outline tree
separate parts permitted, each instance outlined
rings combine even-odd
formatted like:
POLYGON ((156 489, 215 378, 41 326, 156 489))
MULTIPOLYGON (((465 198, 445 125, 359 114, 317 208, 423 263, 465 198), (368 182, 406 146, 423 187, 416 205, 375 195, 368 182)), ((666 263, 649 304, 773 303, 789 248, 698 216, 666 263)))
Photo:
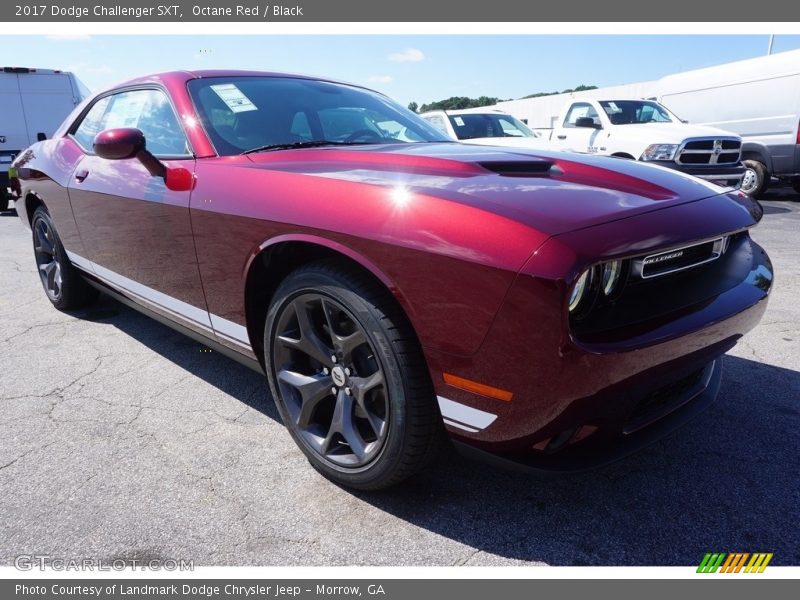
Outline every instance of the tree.
POLYGON ((408 109, 412 111, 413 112, 417 112, 419 107, 419 105, 415 102, 413 101, 408 104, 408 109))
POLYGON ((534 98, 553 95, 567 93, 577 92, 590 90, 597 89, 597 86, 591 85, 583 85, 583 84, 571 89, 567 89, 560 92, 556 91, 550 92, 540 92, 528 95, 523 97, 525 99, 530 98, 534 98))
POLYGON ((433 110, 459 110, 463 109, 481 107, 493 105, 502 100, 501 98, 482 96, 477 98, 461 97, 452 97, 442 100, 422 105, 418 111, 423 112, 433 110))

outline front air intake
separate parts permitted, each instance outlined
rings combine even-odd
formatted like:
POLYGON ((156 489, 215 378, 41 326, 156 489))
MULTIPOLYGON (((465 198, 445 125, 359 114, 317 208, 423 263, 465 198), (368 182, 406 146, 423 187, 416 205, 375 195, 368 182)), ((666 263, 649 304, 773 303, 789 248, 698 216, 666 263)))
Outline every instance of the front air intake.
POLYGON ((549 161, 541 160, 535 161, 498 161, 484 162, 478 163, 484 168, 502 176, 517 177, 538 177, 549 176, 553 163, 549 161))

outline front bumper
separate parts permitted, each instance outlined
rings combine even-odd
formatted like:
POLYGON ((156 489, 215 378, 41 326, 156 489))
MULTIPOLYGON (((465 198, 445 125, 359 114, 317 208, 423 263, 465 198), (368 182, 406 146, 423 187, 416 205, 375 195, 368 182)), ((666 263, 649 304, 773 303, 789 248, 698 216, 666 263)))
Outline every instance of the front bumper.
MULTIPOLYGON (((617 333, 578 339, 555 306, 563 306, 567 281, 545 277, 545 266, 564 260, 565 248, 573 247, 579 255, 605 258, 631 228, 646 239, 649 231, 664 238, 668 229, 662 216, 652 213, 633 224, 620 221, 595 228, 592 236, 581 230, 546 243, 514 282, 480 350, 472 357, 429 356, 445 423, 455 441, 514 463, 541 470, 572 471, 608 462, 646 445, 688 421, 714 400, 718 390, 722 356, 759 322, 764 313, 773 278, 772 265, 766 253, 743 232, 732 242, 725 259, 718 263, 719 284, 701 290, 681 305, 668 305, 657 314, 617 333), (513 392, 513 398, 505 402, 457 389, 443 381, 444 372, 513 392), (453 402, 468 407, 459 411, 453 402)), ((718 197, 672 209, 676 227, 704 226, 710 229, 697 232, 699 240, 724 231, 740 231, 759 218, 754 205, 736 195, 718 197), (752 217, 742 207, 754 210, 752 217)), ((691 276, 684 274, 681 281, 690 282, 691 276)))
POLYGON ((703 166, 705 165, 689 165, 679 164, 673 161, 645 161, 649 164, 653 164, 682 172, 716 184, 725 187, 739 188, 746 169, 740 162, 735 165, 703 166))

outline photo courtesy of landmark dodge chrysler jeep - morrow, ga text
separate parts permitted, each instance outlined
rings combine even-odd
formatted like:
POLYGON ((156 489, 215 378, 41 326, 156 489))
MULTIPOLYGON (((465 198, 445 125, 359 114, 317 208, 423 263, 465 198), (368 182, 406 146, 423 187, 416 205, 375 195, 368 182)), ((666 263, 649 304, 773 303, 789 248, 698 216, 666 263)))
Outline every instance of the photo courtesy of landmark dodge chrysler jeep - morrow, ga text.
POLYGON ((461 447, 536 469, 567 471, 603 463, 635 450, 683 424, 714 400, 720 387, 723 355, 762 318, 773 278, 770 259, 747 232, 763 215, 758 203, 742 193, 639 162, 587 155, 460 144, 383 95, 355 85, 295 75, 234 71, 183 71, 146 76, 100 92, 77 108, 50 139, 35 143, 15 159, 18 217, 31 229, 33 253, 44 292, 57 310, 77 309, 93 301, 99 289, 261 372, 289 432, 315 469, 338 483, 364 490, 394 485, 424 467, 446 434, 461 447))

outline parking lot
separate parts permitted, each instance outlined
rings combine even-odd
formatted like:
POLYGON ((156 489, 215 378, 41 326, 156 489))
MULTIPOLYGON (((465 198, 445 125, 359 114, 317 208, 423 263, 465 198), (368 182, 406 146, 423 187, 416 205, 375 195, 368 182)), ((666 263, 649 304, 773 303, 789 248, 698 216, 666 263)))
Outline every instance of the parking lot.
POLYGON ((446 453, 431 470, 398 488, 379 493, 353 493, 329 483, 310 468, 281 425, 261 376, 108 298, 77 314, 58 313, 47 301, 36 275, 29 236, 12 210, 0 216, 0 351, 3 362, 0 398, 0 564, 12 564, 19 554, 42 554, 69 559, 187 559, 198 565, 692 565, 708 551, 774 552, 773 564, 800 564, 800 494, 800 206, 789 189, 770 192, 763 222, 752 234, 770 253, 777 273, 774 291, 765 320, 726 357, 723 386, 717 403, 690 425, 633 457, 588 474, 546 479, 497 470, 446 453))

